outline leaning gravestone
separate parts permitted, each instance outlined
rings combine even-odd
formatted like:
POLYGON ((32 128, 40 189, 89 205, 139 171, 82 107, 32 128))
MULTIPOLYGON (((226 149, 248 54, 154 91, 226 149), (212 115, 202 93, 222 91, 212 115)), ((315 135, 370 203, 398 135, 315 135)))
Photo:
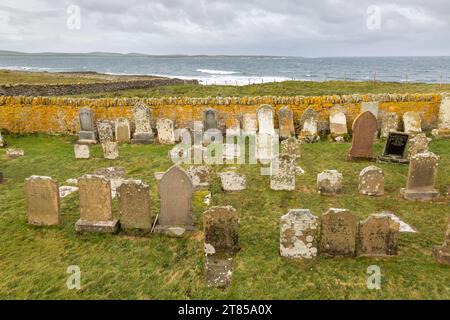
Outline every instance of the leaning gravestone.
POLYGON ((137 103, 133 109, 133 114, 135 125, 135 131, 133 135, 132 142, 134 144, 148 144, 153 143, 154 139, 154 135, 153 131, 151 127, 151 116, 150 109, 146 105, 141 103, 137 103))
POLYGON ((349 160, 360 159, 374 159, 373 144, 373 138, 377 130, 377 121, 371 112, 367 111, 358 116, 354 121, 352 127, 353 133, 352 142, 352 146, 348 153, 347 158, 349 160))
POLYGON ((343 178, 342 174, 336 170, 325 170, 317 175, 317 188, 319 193, 323 195, 333 195, 338 194, 342 192, 343 178))
POLYGON ((75 227, 77 232, 94 232, 113 233, 117 231, 118 227, 118 220, 113 219, 112 212, 111 182, 103 176, 93 175, 86 175, 78 179, 80 215, 80 219, 76 222, 75 227))
POLYGON ((94 124, 94 119, 92 110, 89 108, 81 108, 79 111, 79 121, 80 125, 79 138, 78 143, 83 144, 93 144, 97 143, 94 124))
POLYGON ((333 257, 338 256, 354 256, 356 251, 356 239, 358 220, 357 216, 346 209, 341 209, 331 208, 321 216, 320 241, 319 252, 324 255, 333 257))
POLYGON ((381 129, 380 136, 383 138, 387 138, 390 132, 396 132, 398 129, 398 116, 396 112, 385 112, 382 117, 381 124, 381 129))
POLYGON ((150 213, 150 209, 149 186, 145 184, 140 180, 124 180, 117 190, 118 198, 118 204, 120 216, 120 224, 122 229, 133 232, 136 231, 144 233, 151 231, 152 223, 150 213))
POLYGON ((411 159, 411 157, 419 153, 423 153, 429 151, 428 147, 431 140, 431 138, 428 138, 425 133, 420 133, 416 135, 411 139, 410 140, 410 146, 408 150, 408 159, 411 159))
POLYGON ((311 212, 307 209, 290 209, 288 213, 280 218, 280 255, 283 257, 295 259, 314 259, 317 255, 317 243, 316 235, 318 227, 317 217, 311 214, 311 212))
POLYGON ((258 120, 259 132, 260 136, 262 134, 273 135, 275 134, 274 127, 274 119, 273 110, 272 106, 265 104, 266 105, 262 105, 256 110, 258 120))
POLYGON ((368 166, 361 171, 359 175, 359 179, 358 190, 360 194, 372 196, 382 196, 384 193, 384 175, 382 169, 375 166, 368 166))
POLYGON ((431 200, 439 196, 439 192, 435 188, 435 184, 439 157, 431 152, 417 154, 410 159, 410 161, 406 188, 401 189, 401 193, 406 200, 419 200, 424 201, 431 200))
POLYGON ((175 139, 174 126, 173 121, 170 119, 158 119, 156 126, 157 130, 159 144, 173 144, 175 143, 175 139))
POLYGON ((412 135, 423 132, 422 131, 421 124, 421 118, 419 113, 417 112, 405 112, 403 116, 404 132, 412 135))
POLYGON ((80 144, 75 144, 74 147, 75 158, 78 159, 89 159, 90 155, 89 147, 88 145, 80 144))
POLYGON ((388 162, 403 163, 408 163, 408 160, 404 156, 409 137, 409 135, 404 133, 398 132, 389 132, 387 140, 384 149, 383 154, 379 158, 380 161, 388 162))
POLYGON ((440 107, 439 112, 438 124, 437 135, 441 137, 448 138, 450 138, 450 97, 447 96, 442 98, 440 107))
POLYGON ((35 225, 59 225, 61 222, 59 189, 57 181, 47 176, 32 176, 26 179, 25 184, 26 195, 28 211, 28 223, 35 225))
POLYGON ((359 224, 359 233, 357 251, 358 256, 391 256, 397 254, 397 243, 399 232, 399 223, 394 221, 391 217, 385 214, 373 214, 359 224))
POLYGON ((116 120, 115 127, 115 131, 116 141, 120 143, 123 142, 129 143, 131 138, 130 121, 126 118, 119 118, 117 119, 116 120))
POLYGON ((97 121, 97 126, 98 136, 100 143, 110 142, 114 141, 113 129, 112 128, 111 123, 107 120, 103 120, 101 121, 97 121))
POLYGON ((318 130, 318 126, 319 114, 315 110, 311 108, 307 108, 302 115, 300 119, 301 131, 298 139, 308 143, 316 142, 320 140, 319 132, 318 130))
POLYGON ((279 135, 281 139, 286 139, 295 136, 295 131, 293 119, 293 113, 292 109, 288 106, 284 106, 278 111, 279 129, 279 135))
POLYGON ((255 113, 244 113, 243 115, 242 128, 243 126, 242 131, 244 135, 256 135, 256 134, 258 130, 258 121, 255 113))
POLYGON ((119 156, 119 152, 118 143, 114 141, 106 141, 102 143, 102 147, 104 156, 104 158, 110 160, 114 160, 118 158, 119 156))
POLYGON ((175 229, 180 230, 180 234, 187 230, 195 230, 194 222, 194 218, 192 214, 192 198, 194 190, 194 186, 189 176, 178 166, 174 165, 165 173, 159 182, 160 208, 160 212, 155 230, 155 231, 164 233, 173 234, 175 229))
POLYGON ((432 251, 435 258, 439 263, 450 265, 450 219, 449 217, 447 229, 445 236, 444 242, 442 246, 434 246, 432 251))
POLYGON ((295 190, 296 176, 296 158, 289 155, 285 155, 276 157, 272 160, 270 170, 271 175, 270 178, 270 188, 273 190, 284 190, 288 191, 295 190))
POLYGON ((330 119, 330 130, 333 140, 338 141, 343 141, 343 137, 348 133, 346 116, 344 112, 342 112, 338 107, 330 112, 329 121, 330 119))

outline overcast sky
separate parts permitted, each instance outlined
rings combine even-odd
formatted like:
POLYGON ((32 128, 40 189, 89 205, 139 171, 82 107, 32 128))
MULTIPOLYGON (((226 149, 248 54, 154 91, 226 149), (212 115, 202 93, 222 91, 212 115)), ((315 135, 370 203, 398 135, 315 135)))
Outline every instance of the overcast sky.
POLYGON ((134 52, 153 54, 230 54, 316 56, 378 56, 401 55, 450 55, 450 0, 399 0, 395 1, 359 0, 316 0, 312 1, 294 0, 146 0, 0 0, 0 50, 13 50, 29 52, 79 52, 102 51, 127 53, 134 52))

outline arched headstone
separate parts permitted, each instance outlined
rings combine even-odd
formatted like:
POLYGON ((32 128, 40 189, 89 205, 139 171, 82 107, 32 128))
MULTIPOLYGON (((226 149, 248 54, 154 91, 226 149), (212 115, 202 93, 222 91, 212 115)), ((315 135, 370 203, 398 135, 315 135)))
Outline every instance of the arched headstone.
POLYGON ((360 158, 367 159, 374 159, 373 144, 374 136, 377 130, 377 121, 374 115, 369 111, 365 111, 367 112, 362 113, 354 120, 352 128, 353 131, 352 144, 351 148, 348 153, 347 158, 349 160, 360 158))
POLYGON ((281 139, 286 139, 295 136, 295 132, 293 118, 293 113, 292 109, 288 106, 284 106, 278 111, 279 129, 279 135, 281 139))
POLYGON ((257 114, 259 129, 259 134, 267 134, 272 135, 275 133, 274 130, 274 121, 273 110, 272 106, 266 104, 261 106, 257 109, 257 114))

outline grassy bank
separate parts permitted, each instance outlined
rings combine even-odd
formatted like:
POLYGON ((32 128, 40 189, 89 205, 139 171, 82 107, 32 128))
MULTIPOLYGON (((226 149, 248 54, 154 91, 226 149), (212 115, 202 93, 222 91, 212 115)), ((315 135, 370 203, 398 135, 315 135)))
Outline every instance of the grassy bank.
MULTIPOLYGON (((408 202, 400 198, 399 190, 406 182, 407 166, 391 164, 376 164, 385 171, 386 195, 377 199, 357 194, 357 179, 359 171, 371 163, 365 162, 347 162, 344 157, 350 145, 324 142, 303 146, 303 155, 300 164, 306 173, 297 177, 297 190, 293 192, 270 191, 268 176, 259 176, 259 167, 254 165, 239 165, 237 171, 247 174, 248 184, 246 191, 235 193, 224 193, 215 175, 211 188, 213 205, 233 205, 240 215, 240 250, 235 259, 233 282, 228 290, 209 289, 204 284, 202 231, 178 238, 155 235, 148 238, 135 238, 123 235, 75 235, 74 225, 79 216, 78 195, 74 194, 61 200, 63 225, 59 227, 43 228, 28 226, 23 188, 25 178, 31 175, 51 175, 63 184, 65 180, 108 166, 124 166, 129 177, 142 179, 151 186, 152 215, 156 216, 160 207, 153 172, 166 170, 170 165, 167 153, 170 147, 158 145, 121 145, 120 159, 113 161, 103 159, 100 146, 93 146, 90 160, 74 160, 72 138, 37 135, 19 137, 5 136, 10 145, 25 149, 25 157, 12 160, 6 158, 4 150, 0 150, 0 170, 4 173, 5 181, 0 187, 0 298, 35 298, 94 299, 98 298, 175 299, 372 299, 450 299, 450 268, 436 263, 431 254, 432 245, 442 243, 449 213, 449 201, 444 199, 431 203, 408 202), (290 261, 279 258, 279 218, 290 208, 308 208, 318 216, 330 207, 341 207, 350 209, 362 219, 375 212, 390 210, 419 231, 415 234, 401 233, 399 241, 399 256, 392 258, 320 258, 315 262, 290 261), (345 175, 343 195, 332 197, 319 196, 315 191, 316 174, 325 169, 337 169, 345 175), (66 285, 68 265, 78 265, 81 269, 81 290, 68 290, 66 285), (381 290, 367 290, 367 268, 370 264, 381 267, 381 290)), ((437 186, 443 194, 450 183, 450 140, 433 140, 431 150, 441 156, 437 186)), ((205 192, 195 194, 194 211, 198 225, 206 206, 202 202, 205 192)), ((217 172, 225 170, 224 166, 213 166, 212 171, 217 172)), ((382 141, 376 144, 377 153, 381 152, 382 141)))

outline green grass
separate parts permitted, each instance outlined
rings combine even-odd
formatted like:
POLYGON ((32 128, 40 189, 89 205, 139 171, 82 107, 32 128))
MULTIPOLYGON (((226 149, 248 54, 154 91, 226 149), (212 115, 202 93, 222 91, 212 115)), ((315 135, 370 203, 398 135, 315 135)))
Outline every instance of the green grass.
MULTIPOLYGON (((259 176, 259 167, 255 165, 240 165, 237 170, 246 174, 248 179, 247 191, 235 193, 223 193, 216 175, 210 188, 212 192, 212 205, 233 205, 240 215, 240 250, 234 261, 234 273, 231 287, 225 290, 206 288, 204 280, 202 231, 176 238, 158 235, 145 238, 136 238, 124 235, 75 234, 74 225, 79 216, 78 197, 76 193, 61 200, 63 223, 61 227, 35 227, 28 225, 24 195, 24 179, 33 174, 54 176, 62 185, 67 178, 75 178, 103 167, 124 166, 129 177, 142 179, 151 186, 152 216, 158 213, 159 203, 154 172, 166 170, 170 165, 167 153, 170 147, 158 145, 121 145, 119 160, 103 160, 100 145, 93 146, 90 160, 75 160, 73 156, 73 138, 39 135, 24 136, 5 136, 10 146, 23 148, 26 156, 16 159, 7 159, 4 150, 0 150, 0 170, 4 173, 5 181, 0 188, 0 298, 15 299, 97 299, 101 298, 118 299, 391 299, 450 299, 450 267, 436 263, 431 254, 431 246, 442 243, 449 213, 449 201, 442 198, 438 201, 421 203, 404 201, 399 195, 399 189, 405 185, 407 166, 392 164, 377 164, 385 171, 386 195, 377 199, 357 194, 357 178, 360 170, 370 164, 366 162, 347 162, 344 157, 350 145, 324 142, 302 146, 303 155, 300 164, 307 173, 298 176, 296 192, 270 191, 268 176, 259 176), (419 231, 415 234, 400 234, 399 256, 391 258, 320 258, 314 262, 282 260, 279 255, 279 218, 290 208, 308 208, 318 216, 330 207, 341 207, 350 209, 362 219, 381 210, 390 210, 419 231), (318 195, 315 191, 315 178, 320 171, 335 168, 343 173, 345 183, 343 195, 331 197, 318 195), (382 273, 382 290, 368 290, 366 269, 371 265, 379 265, 382 273), (81 290, 68 290, 66 286, 68 265, 78 265, 81 269, 81 290)), ((441 193, 445 193, 450 182, 450 140, 433 140, 431 150, 441 156, 437 185, 441 193)), ((204 193, 195 193, 194 210, 197 222, 201 226, 201 216, 206 208, 202 201, 204 193)), ((211 166, 214 172, 225 170, 224 166, 211 166)), ((375 146, 378 153, 382 148, 382 141, 375 146)))
POLYGON ((79 97, 97 98, 134 97, 142 97, 187 96, 191 97, 226 96, 262 96, 266 95, 283 96, 292 96, 301 95, 308 96, 335 95, 379 93, 432 93, 450 91, 450 84, 444 84, 441 86, 437 84, 411 83, 406 84, 389 82, 366 82, 334 81, 320 82, 298 81, 286 81, 284 82, 257 84, 241 86, 209 85, 184 85, 162 86, 151 89, 146 89, 126 90, 77 95, 79 97))

